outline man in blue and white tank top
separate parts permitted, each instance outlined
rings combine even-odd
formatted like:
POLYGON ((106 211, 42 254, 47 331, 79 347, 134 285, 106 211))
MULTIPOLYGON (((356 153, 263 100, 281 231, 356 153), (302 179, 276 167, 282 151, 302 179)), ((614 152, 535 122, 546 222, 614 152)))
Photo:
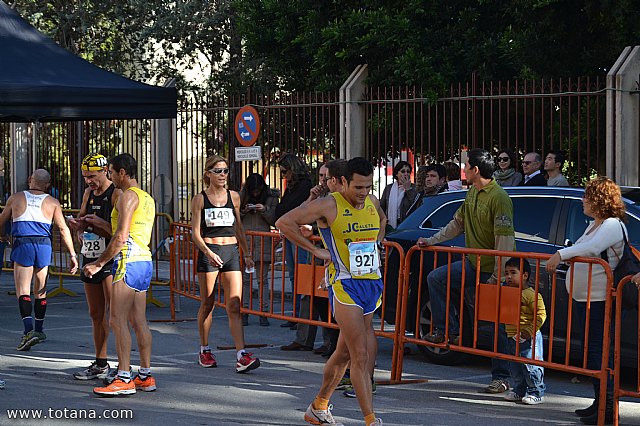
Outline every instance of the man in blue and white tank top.
MULTIPOLYGON (((59 201, 47 193, 51 180, 50 174, 45 169, 38 169, 29 177, 27 190, 16 193, 9 198, 0 218, 0 233, 4 230, 4 225, 11 217, 12 223, 13 246, 10 259, 14 264, 14 278, 19 307, 24 327, 24 334, 17 349, 21 351, 29 350, 32 346, 45 340, 46 336, 43 331, 43 325, 46 309, 46 281, 52 253, 52 222, 60 229, 62 240, 70 254, 70 273, 74 274, 77 270, 78 264, 70 232, 65 220, 59 201), (32 317, 32 303, 30 293, 32 279, 33 283, 35 325, 32 317)), ((0 234, 0 238, 5 236, 0 234)))

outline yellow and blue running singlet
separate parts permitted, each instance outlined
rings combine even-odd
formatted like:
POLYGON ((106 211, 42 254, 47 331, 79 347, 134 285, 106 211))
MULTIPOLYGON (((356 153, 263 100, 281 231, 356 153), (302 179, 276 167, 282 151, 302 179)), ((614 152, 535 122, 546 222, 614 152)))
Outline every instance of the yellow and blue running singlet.
POLYGON ((365 315, 372 313, 380 306, 383 284, 381 279, 379 254, 377 247, 377 239, 380 229, 380 218, 375 206, 368 196, 362 209, 355 209, 339 192, 330 194, 336 200, 337 214, 336 218, 329 228, 320 228, 320 234, 327 249, 331 255, 331 262, 327 269, 329 289, 329 300, 333 309, 334 298, 340 303, 348 305, 355 305, 361 307, 365 315))
MULTIPOLYGON (((137 187, 127 189, 136 193, 139 200, 138 206, 133 214, 128 238, 121 250, 114 259, 113 272, 113 283, 124 279, 127 286, 137 291, 146 291, 150 284, 153 269, 151 252, 149 248, 155 217, 155 202, 149 194, 137 187)), ((118 220, 118 211, 115 205, 111 215, 112 234, 116 232, 118 220)))

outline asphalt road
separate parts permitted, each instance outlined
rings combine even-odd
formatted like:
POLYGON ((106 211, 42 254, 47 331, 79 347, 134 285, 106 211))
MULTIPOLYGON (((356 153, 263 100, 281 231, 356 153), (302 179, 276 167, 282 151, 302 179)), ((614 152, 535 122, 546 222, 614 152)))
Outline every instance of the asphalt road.
MULTIPOLYGON (((246 375, 235 374, 235 350, 214 350, 219 363, 217 369, 204 369, 197 364, 198 336, 195 322, 152 322, 153 344, 152 370, 158 385, 158 391, 117 398, 99 398, 91 390, 99 381, 75 381, 71 374, 89 364, 93 356, 91 329, 81 282, 70 281, 64 286, 79 293, 78 297, 60 296, 49 299, 45 327, 48 339, 27 352, 18 352, 15 348, 21 337, 21 321, 15 296, 7 293, 14 287, 11 274, 3 274, 0 278, 0 377, 6 381, 6 387, 0 391, 0 424, 68 424, 73 416, 102 416, 102 418, 73 420, 73 424, 98 424, 281 425, 304 425, 303 413, 319 388, 325 358, 310 352, 283 352, 278 346, 292 342, 295 332, 279 327, 279 321, 272 321, 271 327, 259 327, 254 316, 245 331, 247 343, 267 345, 254 350, 262 364, 260 368, 246 375), (30 419, 16 420, 8 416, 29 414, 30 419), (105 419, 106 416, 132 416, 132 419, 105 419), (34 420, 33 415, 47 416, 46 420, 34 420), (29 413, 12 410, 37 410, 29 413)), ((485 359, 473 359, 464 366, 444 367, 427 363, 413 346, 412 354, 405 357, 404 378, 429 380, 422 383, 379 386, 374 401, 376 412, 386 425, 464 425, 579 424, 572 410, 590 405, 591 386, 588 380, 548 370, 546 374, 547 395, 544 405, 528 406, 503 401, 502 396, 480 393, 489 380, 490 363, 485 359)), ((347 425, 364 424, 356 400, 347 398, 336 392, 332 399, 336 419, 347 425)), ((221 346, 232 345, 224 310, 216 310, 210 343, 221 346)), ((392 347, 389 340, 379 339, 376 380, 389 380, 392 347)), ((640 424, 640 410, 635 402, 623 402, 621 406, 622 424, 640 424)), ((180 318, 194 318, 197 311, 197 302, 182 299, 180 318)), ((170 319, 169 309, 149 306, 148 317, 152 320, 170 319)), ((168 289, 160 289, 153 292, 161 300, 168 301, 168 289)), ((112 366, 115 353, 113 336, 108 343, 112 366)), ((138 357, 134 345, 132 364, 137 367, 138 357)), ((51 279, 49 289, 55 288, 58 280, 51 279)))

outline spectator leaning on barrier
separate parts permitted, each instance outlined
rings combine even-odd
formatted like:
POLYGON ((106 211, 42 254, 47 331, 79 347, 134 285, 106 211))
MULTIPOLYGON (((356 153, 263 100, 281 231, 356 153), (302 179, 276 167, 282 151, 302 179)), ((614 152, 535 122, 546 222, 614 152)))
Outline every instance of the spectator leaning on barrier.
MULTIPOLYGON (((490 153, 482 149, 469 150, 465 171, 467 181, 471 186, 462 205, 456 212, 452 221, 441 230, 431 237, 418 239, 417 244, 424 247, 447 241, 463 233, 465 234, 466 247, 478 249, 493 249, 505 251, 515 251, 513 220, 513 205, 507 193, 492 178, 495 163, 490 153)), ((462 261, 452 262, 450 271, 447 265, 442 266, 429 273, 427 279, 430 297, 434 331, 424 338, 433 343, 443 343, 445 338, 447 279, 450 272, 451 295, 456 291, 460 292, 463 268, 466 269, 465 282, 465 292, 474 294, 476 281, 476 255, 470 254, 462 261)), ((508 365, 504 360, 492 359, 492 381, 485 390, 490 393, 500 393, 509 390, 508 380, 509 376, 508 365)), ((480 282, 497 283, 500 278, 498 271, 505 271, 493 256, 481 256, 479 276, 480 282)), ((454 313, 454 307, 458 302, 452 299, 449 320, 449 338, 452 343, 459 344, 459 323, 454 313)), ((507 348, 506 336, 502 327, 498 335, 498 351, 506 354, 507 348)), ((502 263, 506 262, 506 258, 502 257, 502 263)))
MULTIPOLYGON (((543 297, 527 284, 531 276, 531 268, 527 259, 511 258, 505 264, 505 286, 519 288, 522 282, 520 313, 520 333, 516 325, 506 324, 505 327, 508 339, 509 354, 516 355, 526 358, 533 359, 533 347, 535 351, 535 360, 543 360, 543 339, 540 329, 546 319, 546 312, 543 297), (518 347, 519 352, 515 353, 518 347)), ((546 388, 544 382, 544 368, 536 365, 513 362, 509 362, 509 367, 513 389, 503 398, 508 401, 521 402, 527 405, 536 405, 543 402, 546 388)))
POLYGON ((563 151, 558 150, 554 151, 550 151, 547 155, 544 162, 544 169, 548 176, 547 186, 551 186, 566 187, 570 186, 568 181, 562 174, 562 170, 565 160, 565 155, 563 151))
POLYGON ((381 197, 380 202, 382 209, 387 216, 388 220, 388 224, 391 229, 395 229, 404 220, 416 194, 415 186, 411 182, 411 175, 412 167, 407 161, 400 161, 393 167, 393 176, 394 182, 386 186, 381 197))
MULTIPOLYGON (((277 193, 273 189, 269 188, 261 175, 253 173, 248 176, 240 193, 240 210, 241 218, 245 231, 270 232, 271 228, 275 223, 275 211, 278 201, 277 193)), ((249 302, 252 298, 253 276, 258 276, 258 291, 261 296, 260 307, 263 312, 269 312, 270 289, 269 281, 272 259, 272 237, 253 237, 247 236, 247 245, 251 247, 251 251, 255 265, 255 271, 251 273, 243 272, 243 307, 250 308, 249 302)), ((270 321, 265 317, 261 316, 259 322, 261 326, 268 326, 270 321)), ((248 315, 243 313, 242 320, 243 326, 248 325, 248 315)))
POLYGON ((522 181, 522 174, 516 171, 517 167, 517 162, 515 153, 510 149, 501 150, 496 158, 497 168, 493 173, 493 177, 500 187, 507 187, 518 186, 522 181))
MULTIPOLYGON (((623 233, 627 232, 622 220, 625 216, 625 208, 620 189, 614 182, 606 177, 599 177, 587 183, 583 200, 584 214, 594 219, 586 229, 582 236, 571 246, 559 250, 547 261, 546 269, 553 274, 560 263, 578 256, 587 257, 605 257, 613 271, 623 253, 624 244, 623 233)), ((605 312, 605 303, 607 296, 607 277, 603 267, 596 264, 572 263, 566 274, 566 291, 573 296, 573 316, 579 323, 579 330, 585 330, 587 308, 589 308, 589 326, 587 356, 587 369, 597 370, 601 368, 605 312), (591 289, 589 293, 589 283, 591 283, 591 289)), ((593 382, 595 401, 590 407, 574 411, 580 417, 583 424, 597 424, 597 413, 600 391, 600 380, 594 377, 593 382)), ((606 423, 613 422, 613 382, 608 380, 606 395, 606 423)), ((609 356, 609 366, 612 367, 612 357, 609 356)))
MULTIPOLYGON (((286 180, 286 188, 282 197, 276 209, 275 218, 276 221, 285 214, 301 205, 309 196, 313 186, 306 165, 294 154, 288 153, 281 157, 278 163, 280 168, 281 176, 286 180)), ((305 264, 309 263, 309 253, 292 244, 290 240, 284 239, 285 261, 291 289, 291 293, 293 294, 295 276, 295 266, 296 258, 298 263, 305 264)), ((299 317, 300 304, 301 298, 296 296, 295 312, 294 316, 299 317)), ((298 324, 288 321, 280 325, 283 327, 289 327, 295 330, 298 324)))

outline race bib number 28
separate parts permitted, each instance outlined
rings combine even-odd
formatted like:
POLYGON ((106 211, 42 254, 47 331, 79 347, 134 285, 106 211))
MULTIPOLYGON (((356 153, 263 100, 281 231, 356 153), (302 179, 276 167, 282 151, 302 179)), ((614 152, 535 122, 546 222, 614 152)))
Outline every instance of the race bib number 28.
POLYGON ((205 218, 205 222, 208 227, 222 227, 233 226, 235 221, 235 217, 232 209, 227 207, 216 207, 212 208, 208 208, 204 210, 205 218))
POLYGON ((375 242, 353 242, 348 245, 349 253, 350 272, 353 277, 357 277, 373 273, 379 275, 379 268, 380 264, 378 251, 375 242))
POLYGON ((83 235, 83 242, 81 252, 86 258, 94 259, 99 257, 106 249, 106 239, 94 233, 84 232, 83 235))

